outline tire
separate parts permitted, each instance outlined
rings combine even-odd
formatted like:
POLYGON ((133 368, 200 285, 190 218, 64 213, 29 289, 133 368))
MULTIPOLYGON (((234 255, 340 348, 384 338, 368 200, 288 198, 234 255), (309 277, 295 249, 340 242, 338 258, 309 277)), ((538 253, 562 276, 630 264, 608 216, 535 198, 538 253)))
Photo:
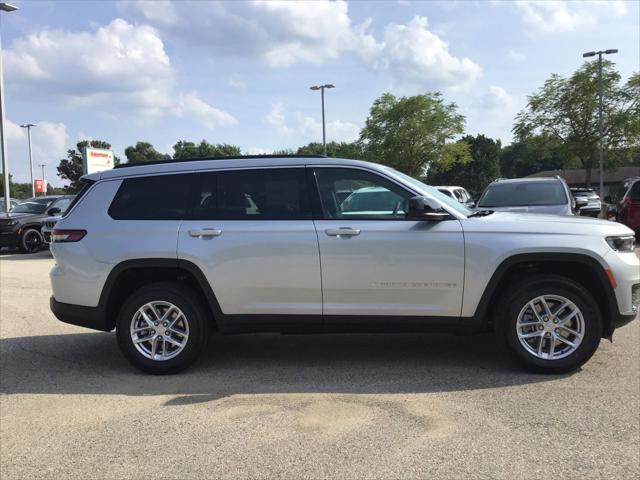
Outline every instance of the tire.
POLYGON ((602 314, 592 295, 580 284, 570 279, 555 275, 535 275, 517 284, 503 297, 504 305, 502 316, 498 321, 496 331, 503 343, 527 369, 540 373, 560 374, 576 370, 589 360, 599 346, 603 328, 602 314), (545 315, 544 303, 546 303, 552 315, 545 315), (538 312, 536 316, 533 307, 538 312))
POLYGON ((44 245, 44 240, 40 231, 34 228, 27 228, 24 232, 23 230, 20 240, 20 250, 24 253, 34 253, 42 249, 44 245))
POLYGON ((190 289, 175 283, 156 283, 141 288, 133 293, 123 304, 116 321, 116 334, 119 346, 125 357, 137 368, 149 374, 161 375, 178 373, 193 364, 207 344, 210 328, 210 315, 208 309, 201 299, 190 289), (168 313, 167 322, 159 321, 164 313, 168 313), (168 326, 175 321, 173 328, 165 331, 164 323, 168 326), (134 344, 134 338, 139 340, 148 339, 134 344), (144 314, 151 323, 144 319, 144 314))

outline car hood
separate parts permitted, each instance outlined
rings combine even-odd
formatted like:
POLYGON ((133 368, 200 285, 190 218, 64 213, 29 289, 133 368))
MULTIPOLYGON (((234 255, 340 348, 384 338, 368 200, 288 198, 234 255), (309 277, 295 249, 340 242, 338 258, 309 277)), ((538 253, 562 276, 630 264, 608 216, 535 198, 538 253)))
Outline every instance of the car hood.
POLYGON ((494 207, 479 207, 474 210, 484 210, 489 209, 489 210, 506 212, 527 213, 538 214, 565 215, 569 215, 570 211, 568 205, 563 204, 561 205, 549 205, 527 206, 516 206, 494 207))
POLYGON ((632 230, 619 223, 595 218, 578 216, 533 214, 496 211, 489 215, 469 218, 463 221, 464 232, 494 232, 560 235, 624 235, 633 234, 632 230))

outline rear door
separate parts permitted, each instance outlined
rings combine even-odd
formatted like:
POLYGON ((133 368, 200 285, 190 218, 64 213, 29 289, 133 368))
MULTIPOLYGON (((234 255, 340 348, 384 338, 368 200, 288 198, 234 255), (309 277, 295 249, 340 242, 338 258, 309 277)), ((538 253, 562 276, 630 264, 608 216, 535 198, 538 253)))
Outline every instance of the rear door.
POLYGON ((415 194, 387 178, 366 170, 351 168, 324 167, 313 169, 313 178, 319 194, 320 210, 316 224, 322 266, 323 310, 325 322, 362 321, 366 322, 387 321, 383 316, 429 316, 458 318, 461 311, 464 268, 464 241, 460 222, 454 219, 437 222, 406 220, 405 215, 406 201, 415 194), (352 193, 340 203, 337 192, 348 190, 352 193))
POLYGON ((286 315, 296 315, 295 322, 305 321, 300 315, 309 315, 306 320, 320 322, 322 310, 319 252, 317 238, 311 215, 304 166, 281 168, 254 168, 199 173, 199 183, 192 193, 190 219, 182 223, 178 239, 178 257, 193 262, 203 271, 213 290, 224 314, 236 316, 230 320, 238 322, 274 321, 264 314, 279 315, 274 319, 281 323, 288 321, 286 315))

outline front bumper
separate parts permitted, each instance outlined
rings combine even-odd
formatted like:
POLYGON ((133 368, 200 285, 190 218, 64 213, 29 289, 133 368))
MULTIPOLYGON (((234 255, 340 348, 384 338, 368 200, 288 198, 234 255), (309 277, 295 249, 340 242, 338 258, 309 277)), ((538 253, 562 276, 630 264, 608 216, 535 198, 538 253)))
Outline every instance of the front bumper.
POLYGON ((15 229, 10 231, 0 231, 0 247, 5 247, 14 248, 19 246, 20 237, 15 229))
POLYGON ((104 309, 100 307, 90 307, 63 303, 59 302, 52 296, 50 298, 50 308, 57 319, 65 323, 101 331, 111 331, 113 327, 108 324, 104 309))

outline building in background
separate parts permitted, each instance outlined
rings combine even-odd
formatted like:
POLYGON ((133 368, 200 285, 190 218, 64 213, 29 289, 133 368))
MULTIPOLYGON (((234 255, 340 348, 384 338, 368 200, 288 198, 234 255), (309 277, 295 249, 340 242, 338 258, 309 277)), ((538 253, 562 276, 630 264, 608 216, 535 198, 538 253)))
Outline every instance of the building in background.
MULTIPOLYGON (((640 166, 626 166, 604 172, 604 193, 601 198, 608 196, 614 197, 622 187, 624 180, 631 177, 640 176, 640 166)), ((527 177, 548 177, 559 176, 565 180, 570 187, 584 187, 586 184, 586 171, 583 169, 568 169, 564 170, 550 170, 538 172, 527 177)), ((593 169, 592 174, 591 187, 597 192, 599 188, 598 183, 598 169, 593 169)))

